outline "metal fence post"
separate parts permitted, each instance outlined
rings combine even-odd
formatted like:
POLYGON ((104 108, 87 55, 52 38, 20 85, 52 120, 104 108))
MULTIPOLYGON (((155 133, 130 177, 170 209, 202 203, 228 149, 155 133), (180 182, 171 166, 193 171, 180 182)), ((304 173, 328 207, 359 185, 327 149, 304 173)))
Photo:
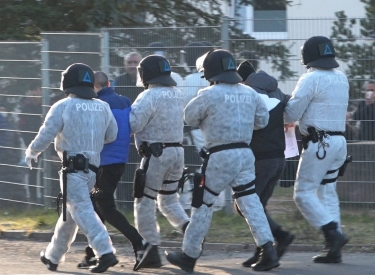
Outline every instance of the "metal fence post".
MULTIPOLYGON (((41 56, 42 64, 41 68, 43 98, 42 105, 43 117, 45 117, 49 109, 50 103, 50 93, 49 89, 50 85, 49 70, 49 43, 47 39, 42 39, 42 47, 41 56)), ((42 165, 43 169, 43 177, 42 181, 43 181, 44 190, 43 195, 44 193, 43 200, 44 208, 47 209, 52 205, 52 200, 45 200, 46 196, 51 195, 51 180, 50 182, 51 174, 51 164, 50 162, 51 156, 49 148, 43 152, 43 161, 42 165)))
MULTIPOLYGON (((221 30, 221 38, 222 48, 225 49, 229 50, 229 19, 226 15, 223 19, 221 30)), ((232 201, 232 197, 231 195, 232 191, 230 186, 227 186, 224 191, 225 199, 224 213, 227 215, 231 215, 233 214, 232 201)))
POLYGON ((224 15, 221 30, 221 38, 222 48, 225 49, 229 50, 229 19, 226 15, 225 17, 224 15))
POLYGON ((100 37, 101 41, 100 47, 101 57, 101 71, 105 72, 108 76, 109 74, 109 69, 110 65, 109 61, 110 57, 109 52, 109 35, 108 31, 101 31, 100 37))

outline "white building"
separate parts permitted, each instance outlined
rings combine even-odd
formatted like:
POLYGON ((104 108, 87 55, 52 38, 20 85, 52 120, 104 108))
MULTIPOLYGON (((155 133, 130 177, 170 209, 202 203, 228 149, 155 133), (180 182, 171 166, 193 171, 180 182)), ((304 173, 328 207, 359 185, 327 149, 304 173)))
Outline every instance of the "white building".
MULTIPOLYGON (((296 72, 298 77, 305 72, 305 68, 300 64, 300 48, 306 39, 312 36, 324 36, 331 37, 332 31, 333 21, 337 20, 335 13, 343 10, 348 18, 361 18, 366 17, 364 4, 358 0, 291 0, 289 5, 274 7, 261 0, 253 0, 257 3, 259 3, 260 7, 246 6, 242 6, 236 9, 236 4, 240 0, 232 0, 231 6, 224 1, 223 8, 224 14, 233 19, 240 20, 243 31, 265 44, 272 44, 280 41, 289 48, 293 56, 290 69, 296 72)), ((279 87, 286 93, 291 93, 297 81, 297 79, 290 80, 283 82, 279 81, 279 87)), ((272 71, 270 64, 260 59, 259 68, 269 73, 277 78, 278 72, 272 71)), ((346 65, 339 61, 341 70, 345 71, 346 65)), ((353 31, 359 35, 359 28, 353 31)))

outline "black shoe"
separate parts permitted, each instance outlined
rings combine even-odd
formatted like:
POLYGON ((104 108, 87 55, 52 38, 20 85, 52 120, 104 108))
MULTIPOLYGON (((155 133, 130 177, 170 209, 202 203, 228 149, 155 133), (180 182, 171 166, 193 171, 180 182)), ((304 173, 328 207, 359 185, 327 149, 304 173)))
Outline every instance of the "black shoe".
POLYGON ((41 251, 40 254, 40 259, 42 263, 46 265, 48 270, 52 271, 56 271, 57 269, 58 264, 55 264, 50 261, 50 260, 45 257, 44 251, 41 251))
POLYGON ((158 251, 158 246, 149 244, 149 243, 144 244, 140 249, 135 252, 136 260, 133 270, 136 271, 142 268, 158 268, 162 266, 161 260, 158 251))
POLYGON ((268 242, 262 246, 261 247, 261 251, 259 261, 252 266, 254 271, 267 271, 280 265, 278 259, 275 248, 274 247, 272 242, 268 242))
POLYGON ((242 266, 246 267, 250 267, 254 264, 257 263, 260 257, 261 249, 260 247, 256 247, 256 249, 254 253, 253 257, 252 257, 246 261, 242 263, 242 266))
POLYGON ((168 261, 170 263, 179 267, 184 271, 188 273, 193 273, 194 271, 194 267, 197 260, 197 259, 191 257, 187 255, 183 252, 173 252, 167 253, 169 252, 165 251, 166 258, 168 261))
POLYGON ((288 232, 285 233, 288 233, 284 236, 276 239, 276 247, 275 247, 278 258, 280 260, 283 255, 288 247, 293 241, 295 237, 296 236, 288 232))
POLYGON ((98 263, 96 266, 92 266, 90 267, 90 271, 93 273, 100 273, 104 272, 110 267, 114 266, 119 262, 113 253, 109 253, 102 255, 99 259, 98 263))
POLYGON ((342 261, 341 254, 341 249, 344 245, 348 243, 349 239, 337 230, 329 230, 331 231, 324 232, 326 245, 319 255, 313 257, 313 262, 316 263, 339 263, 342 261))
POLYGON ((78 268, 83 269, 87 269, 91 266, 95 266, 97 263, 97 259, 94 258, 93 261, 91 257, 85 256, 83 260, 77 265, 78 268))

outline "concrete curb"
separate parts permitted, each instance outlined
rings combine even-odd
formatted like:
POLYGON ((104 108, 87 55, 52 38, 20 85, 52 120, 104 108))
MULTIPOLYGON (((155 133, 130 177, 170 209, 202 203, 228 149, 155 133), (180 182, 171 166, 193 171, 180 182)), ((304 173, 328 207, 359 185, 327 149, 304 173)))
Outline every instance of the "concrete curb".
MULTIPOLYGON (((54 233, 50 231, 32 231, 32 232, 21 230, 9 230, 7 231, 0 231, 0 238, 7 239, 21 240, 40 241, 46 242, 50 241, 54 233)), ((238 243, 204 243, 204 250, 227 251, 251 251, 255 250, 254 244, 238 243)), ((322 245, 297 244, 293 244, 288 247, 288 252, 317 252, 322 249, 322 245)), ((344 248, 345 251, 351 251, 351 250, 363 252, 375 252, 375 245, 348 244, 344 248)), ((176 248, 181 248, 182 243, 177 241, 167 241, 165 240, 161 242, 161 247, 176 248)), ((122 243, 126 242, 124 235, 109 233, 113 243, 122 243)), ((82 233, 78 233, 76 237, 75 241, 80 242, 87 242, 87 238, 82 233)))

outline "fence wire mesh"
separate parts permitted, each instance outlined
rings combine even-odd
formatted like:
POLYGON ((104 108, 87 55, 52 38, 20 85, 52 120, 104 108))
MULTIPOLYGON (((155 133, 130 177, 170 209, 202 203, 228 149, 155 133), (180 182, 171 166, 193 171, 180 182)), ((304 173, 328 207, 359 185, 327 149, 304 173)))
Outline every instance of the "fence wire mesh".
MULTIPOLYGON (((0 42, 1 57, 0 62, 0 117, 1 121, 0 132, 0 202, 0 206, 52 207, 52 200, 59 192, 58 170, 60 165, 52 144, 39 160, 37 168, 30 171, 23 162, 25 148, 35 136, 49 107, 65 95, 59 89, 62 70, 72 63, 86 63, 96 70, 105 71, 118 92, 134 101, 137 96, 143 89, 132 85, 117 83, 116 79, 125 73, 125 56, 132 52, 137 52, 143 57, 150 54, 164 54, 170 62, 173 71, 180 80, 178 87, 183 89, 188 86, 184 80, 194 69, 194 65, 189 58, 187 45, 192 42, 206 42, 200 45, 229 49, 234 55, 238 63, 246 59, 251 59, 261 69, 278 78, 280 90, 290 95, 299 77, 305 70, 300 61, 300 48, 308 37, 316 35, 331 36, 335 19, 288 19, 287 24, 287 33, 282 36, 276 33, 261 33, 254 39, 247 34, 232 32, 232 25, 250 23, 230 20, 225 22, 221 26, 153 28, 118 28, 102 29, 100 33, 42 33, 42 42, 0 42), (279 70, 284 66, 288 69, 287 75, 279 70)), ((374 135, 369 133, 365 141, 359 137, 359 129, 367 125, 370 132, 375 131, 375 119, 372 109, 366 109, 367 113, 360 117, 349 116, 347 133, 348 145, 348 153, 352 155, 354 160, 348 167, 344 177, 339 178, 338 191, 342 205, 357 209, 373 209, 375 205, 375 160, 375 148, 374 135)), ((358 107, 365 102, 365 85, 370 76, 348 74, 354 64, 353 55, 338 51, 340 70, 347 73, 351 84, 349 113, 354 114, 358 107)), ((117 202, 122 208, 133 209, 132 187, 133 174, 140 160, 132 141, 129 159, 124 175, 117 189, 117 202)), ((298 164, 298 157, 288 159, 284 173, 276 190, 273 200, 292 202, 292 188, 298 164)), ((201 161, 194 146, 186 138, 185 145, 185 162, 192 172, 199 168, 201 161)), ((362 36, 360 25, 352 25, 351 31, 358 45, 370 45, 372 41, 362 36)), ((362 57, 364 66, 372 66, 374 59, 373 53, 362 57)), ((334 45, 344 45, 345 41, 333 38, 334 45)), ((360 47, 352 50, 361 51, 360 47)))

